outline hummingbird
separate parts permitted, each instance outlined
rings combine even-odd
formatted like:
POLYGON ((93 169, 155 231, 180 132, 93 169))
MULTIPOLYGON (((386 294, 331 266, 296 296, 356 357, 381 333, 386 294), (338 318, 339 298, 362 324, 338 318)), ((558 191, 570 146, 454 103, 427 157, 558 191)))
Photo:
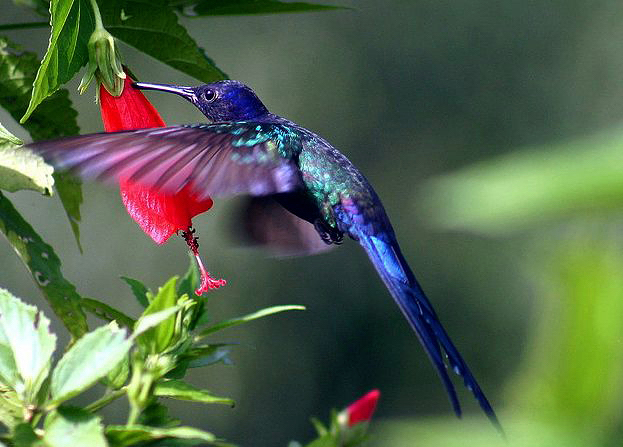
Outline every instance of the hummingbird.
POLYGON ((501 431, 501 427, 490 403, 446 331, 401 251, 396 235, 381 201, 366 177, 335 147, 319 135, 285 118, 270 112, 251 88, 238 81, 226 80, 192 87, 135 82, 133 88, 173 93, 189 101, 205 115, 209 123, 91 134, 33 143, 28 146, 56 167, 71 171, 85 178, 137 182, 164 193, 175 193, 187 187, 199 198, 247 195, 254 202, 246 216, 258 239, 270 240, 266 214, 271 216, 270 222, 282 222, 303 253, 320 251, 323 247, 342 244, 345 235, 358 242, 364 250, 396 303, 419 339, 445 387, 454 411, 460 418, 461 406, 448 369, 460 376, 492 423, 501 431))

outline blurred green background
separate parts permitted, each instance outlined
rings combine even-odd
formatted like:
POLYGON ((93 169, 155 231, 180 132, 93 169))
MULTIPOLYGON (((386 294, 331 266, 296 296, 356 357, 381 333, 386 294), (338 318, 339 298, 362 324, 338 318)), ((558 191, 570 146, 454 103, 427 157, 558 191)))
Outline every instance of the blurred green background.
MULTIPOLYGON (((388 2, 364 0, 339 2, 355 10, 267 16, 183 19, 194 37, 227 75, 253 86, 270 110, 288 117, 328 138, 362 169, 382 197, 404 251, 449 332, 488 395, 507 431, 510 446, 615 446, 623 437, 623 130, 623 3, 614 0, 537 2, 477 0, 419 0, 388 2)), ((196 383, 237 400, 235 409, 171 402, 174 415, 244 446, 285 446, 288 440, 312 438, 311 414, 326 419, 330 407, 341 407, 375 386, 382 390, 371 446, 506 446, 457 379, 467 416, 461 421, 454 419, 443 388, 421 348, 358 245, 352 242, 321 256, 285 260, 266 258, 263 252, 237 247, 228 233, 235 201, 222 202, 194 221, 209 270, 229 280, 228 286, 209 295, 214 318, 225 318, 275 304, 304 304, 308 311, 278 316, 225 334, 223 340, 240 342, 232 355, 234 366, 220 365, 192 378, 196 383)), ((59 202, 26 192, 9 195, 42 236, 55 247, 64 264, 64 272, 83 295, 96 297, 135 315, 139 310, 119 275, 134 276, 154 288, 187 268, 185 244, 176 238, 157 248, 126 214, 114 188, 86 185, 81 229, 84 254, 80 255, 59 202)), ((0 243, 0 285, 29 301, 47 309, 28 273, 4 239, 0 243)), ((122 45, 124 58, 142 81, 188 84, 193 80, 122 45)), ((172 95, 148 95, 168 123, 198 122, 203 119, 195 109, 172 95)), ((103 130, 92 95, 74 96, 82 133, 103 130)), ((9 37, 44 53, 48 30, 10 31, 9 37)), ((24 9, 10 8, 0 22, 39 20, 24 9)), ((0 111, 0 122, 21 138, 26 136, 9 116, 0 111)), ((112 420, 126 408, 121 402, 107 413, 112 420)))

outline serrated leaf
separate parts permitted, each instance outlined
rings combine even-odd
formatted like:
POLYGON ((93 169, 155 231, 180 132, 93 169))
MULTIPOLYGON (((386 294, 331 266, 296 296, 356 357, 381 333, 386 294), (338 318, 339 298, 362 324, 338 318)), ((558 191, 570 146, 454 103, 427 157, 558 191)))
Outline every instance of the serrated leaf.
POLYGON ((41 386, 47 377, 50 369, 52 356, 56 345, 56 336, 50 332, 49 327, 50 321, 35 307, 24 303, 4 289, 0 289, 0 328, 2 344, 12 351, 13 363, 8 359, 8 352, 3 349, 3 358, 10 363, 3 364, 1 368, 3 379, 8 380, 6 384, 16 391, 21 400, 28 404, 34 403, 37 394, 41 386), (14 364, 15 374, 10 371, 14 364))
POLYGON ((196 337, 196 340, 203 338, 215 332, 231 327, 246 323, 263 317, 290 310, 305 310, 305 306, 295 305, 283 305, 279 306, 275 306, 263 309, 241 317, 228 320, 218 323, 201 331, 196 337))
POLYGON ((74 338, 80 338, 88 329, 85 316, 80 305, 81 298, 76 291, 75 286, 65 279, 62 274, 60 261, 52 247, 45 243, 29 224, 23 218, 4 195, 0 192, 0 229, 27 267, 36 283, 43 293, 55 314, 59 317, 74 338))
POLYGON ((160 61, 201 81, 207 83, 228 78, 225 74, 217 68, 192 39, 184 27, 179 24, 177 16, 165 0, 108 0, 99 6, 106 29, 117 38, 160 61))
POLYGON ((22 141, 9 132, 0 124, 0 188, 12 192, 24 189, 28 189, 37 191, 45 195, 51 195, 54 182, 52 175, 54 169, 44 161, 42 157, 25 148, 21 147, 22 141))
POLYGON ((149 305, 149 301, 147 298, 147 294, 149 290, 143 283, 138 280, 131 278, 122 276, 121 279, 127 283, 130 287, 133 294, 141 306, 145 308, 149 305))
POLYGON ((183 427, 161 428, 139 425, 119 426, 111 425, 106 428, 106 435, 114 447, 124 447, 137 444, 142 442, 168 438, 174 438, 195 440, 201 442, 212 443, 216 441, 216 437, 212 434, 192 427, 183 427))
POLYGON ((82 409, 69 407, 65 408, 61 408, 49 414, 46 419, 43 440, 47 447, 87 446, 92 447, 107 447, 107 443, 100 418, 82 409))
POLYGON ((94 299, 84 297, 81 302, 82 308, 92 313, 98 317, 109 322, 115 321, 120 325, 129 329, 133 328, 135 324, 135 320, 131 318, 122 312, 104 303, 94 299))
POLYGON ((88 53, 87 44, 90 36, 94 29, 94 20, 92 8, 87 0, 57 0, 50 3, 51 12, 50 23, 52 28, 48 48, 36 76, 30 102, 26 111, 20 122, 24 123, 43 100, 54 93, 59 87, 69 81, 88 60, 88 53))
POLYGON ((161 397, 166 397, 181 400, 185 400, 210 404, 222 404, 234 406, 234 401, 231 399, 212 395, 208 390, 199 389, 188 383, 178 380, 168 380, 156 383, 154 390, 154 395, 161 397))
POLYGON ((157 294, 143 313, 137 324, 142 323, 149 315, 158 313, 163 311, 172 313, 163 320, 158 321, 156 326, 148 328, 138 336, 137 340, 140 345, 148 349, 150 352, 157 353, 163 352, 169 345, 174 335, 175 323, 175 317, 174 313, 178 310, 176 305, 177 301, 176 284, 178 277, 174 276, 167 281, 162 287, 160 287, 157 294), (171 312, 171 308, 176 308, 176 311, 171 312))
POLYGON ((290 13, 350 9, 342 6, 320 4, 304 2, 285 2, 274 0, 230 0, 226 2, 215 0, 191 0, 183 4, 192 11, 191 15, 196 16, 227 15, 271 14, 276 13, 290 13))
POLYGON ((0 422, 11 430, 19 423, 23 422, 24 416, 24 408, 16 392, 4 384, 0 384, 0 422))
POLYGON ((78 394, 88 388, 115 368, 128 352, 132 344, 131 340, 126 337, 126 330, 119 328, 114 322, 106 326, 101 327, 85 335, 72 346, 63 356, 53 371, 50 388, 53 403, 58 404, 78 394))
MULTIPOLYGON (((4 37, 0 37, 0 105, 8 111, 14 119, 19 120, 27 109, 32 92, 32 87, 39 65, 37 56, 31 52, 22 51, 20 47, 14 44, 4 37)), ((34 141, 79 134, 77 123, 77 112, 73 108, 67 90, 61 89, 51 96, 44 100, 32 114, 24 126, 34 141)), ((81 182, 77 179, 69 179, 69 174, 58 174, 54 177, 59 197, 67 214, 78 245, 80 246, 77 223, 80 219, 79 208, 82 201, 81 194, 81 182)))

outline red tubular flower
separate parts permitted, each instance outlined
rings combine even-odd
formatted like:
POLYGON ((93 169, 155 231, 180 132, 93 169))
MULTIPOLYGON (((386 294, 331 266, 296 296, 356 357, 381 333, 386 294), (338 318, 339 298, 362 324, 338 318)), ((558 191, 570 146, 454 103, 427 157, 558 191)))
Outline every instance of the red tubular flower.
MULTIPOLYGON (((200 200, 187 187, 175 194, 164 194, 143 185, 122 179, 119 186, 122 200, 128 212, 146 234, 158 244, 164 244, 173 233, 180 231, 197 260, 202 273, 201 287, 195 292, 200 295, 205 291, 225 285, 226 281, 213 279, 205 269, 199 257, 197 239, 193 236, 192 221, 193 217, 210 209, 214 202, 209 198, 200 200)), ((108 132, 165 126, 164 122, 157 111, 141 92, 130 85, 133 81, 126 75, 123 92, 117 97, 111 95, 104 86, 100 84, 100 106, 104 129, 108 132)))
POLYGON ((380 396, 380 392, 378 389, 374 389, 366 394, 362 397, 348 406, 345 411, 348 417, 348 426, 351 427, 358 423, 370 420, 376 408, 377 403, 380 396))

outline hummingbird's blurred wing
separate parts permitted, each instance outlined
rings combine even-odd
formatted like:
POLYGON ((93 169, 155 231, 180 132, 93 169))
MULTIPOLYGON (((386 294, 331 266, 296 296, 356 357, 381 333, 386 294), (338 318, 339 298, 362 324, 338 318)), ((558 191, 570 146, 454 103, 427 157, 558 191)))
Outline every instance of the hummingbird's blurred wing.
POLYGON ((83 135, 55 140, 32 143, 26 146, 42 155, 46 160, 59 169, 69 170, 85 178, 95 178, 101 180, 129 180, 168 193, 175 193, 188 185, 200 199, 208 197, 220 197, 244 194, 259 196, 291 191, 299 187, 302 181, 299 171, 293 160, 301 146, 300 135, 291 127, 279 124, 252 122, 202 124, 83 135))
POLYGON ((234 236, 243 244, 267 248, 271 254, 277 257, 286 257, 318 254, 327 251, 336 246, 327 244, 319 237, 318 232, 312 224, 298 217, 279 204, 273 195, 258 197, 246 197, 232 217, 229 227, 233 230, 234 236))

